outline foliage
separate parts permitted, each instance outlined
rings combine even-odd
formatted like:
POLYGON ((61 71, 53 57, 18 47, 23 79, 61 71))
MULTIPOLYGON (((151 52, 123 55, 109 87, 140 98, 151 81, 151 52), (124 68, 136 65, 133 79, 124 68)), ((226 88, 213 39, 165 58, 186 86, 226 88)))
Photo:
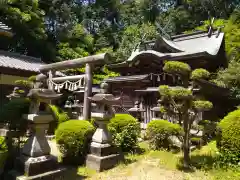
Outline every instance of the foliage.
POLYGON ((192 144, 198 146, 199 148, 202 143, 202 138, 200 137, 193 137, 192 136, 191 141, 192 144))
POLYGON ((67 113, 65 112, 60 108, 54 105, 49 105, 50 110, 52 111, 55 119, 55 122, 56 120, 58 124, 68 121, 70 119, 67 113))
POLYGON ((89 53, 93 52, 93 38, 90 34, 85 31, 83 26, 81 24, 77 24, 71 29, 70 29, 68 33, 67 33, 63 36, 61 41, 58 46, 58 54, 57 58, 59 61, 64 60, 74 59, 87 56, 89 55, 89 53))
POLYGON ((174 61, 169 61, 165 63, 164 66, 163 70, 168 73, 174 74, 178 74, 186 76, 188 76, 191 70, 190 66, 187 64, 182 62, 174 61))
POLYGON ((198 110, 205 109, 212 109, 213 105, 210 101, 196 100, 197 101, 193 101, 193 107, 196 109, 200 109, 198 110))
POLYGON ((178 100, 181 99, 188 99, 192 97, 192 91, 188 89, 181 87, 175 87, 171 89, 170 92, 171 98, 178 100))
POLYGON ((195 69, 194 72, 193 70, 191 74, 191 78, 192 80, 203 79, 208 79, 210 75, 210 74, 207 70, 201 68, 199 69, 195 69))
POLYGON ((109 124, 108 125, 109 130, 112 134, 113 138, 113 142, 116 146, 121 148, 123 152, 128 152, 132 151, 137 147, 138 139, 140 136, 140 125, 138 121, 133 117, 131 115, 125 114, 115 114, 115 117, 111 119, 109 124))
POLYGON ((63 155, 63 161, 67 163, 73 164, 78 163, 83 163, 84 161, 85 155, 87 154, 90 141, 94 131, 94 127, 93 126, 90 122, 84 120, 78 121, 80 120, 70 120, 59 124, 59 125, 55 133, 56 137, 56 141, 57 143, 60 147, 60 151, 63 155))
POLYGON ((231 112, 226 116, 225 116, 223 120, 221 120, 218 127, 220 128, 220 132, 218 134, 218 138, 217 145, 219 149, 222 154, 222 161, 226 163, 232 163, 234 164, 239 162, 240 160, 240 114, 240 110, 236 110, 232 112, 231 112))
MULTIPOLYGON (((127 27, 123 33, 122 40, 120 44, 119 43, 119 48, 116 53, 117 60, 119 61, 123 61, 128 59, 128 58, 131 54, 134 49, 135 51, 137 47, 138 48, 138 44, 142 42, 144 40, 152 40, 156 38, 157 34, 157 32, 156 27, 151 24, 147 23, 146 24, 138 25, 131 25, 127 27)), ((143 48, 144 47, 139 47, 139 48, 143 48)))
POLYGON ((16 98, 18 99, 13 99, 7 103, 3 105, 0 110, 0 115, 2 123, 8 123, 10 127, 9 128, 14 130, 15 129, 19 129, 24 131, 27 125, 26 120, 23 119, 23 114, 27 114, 29 110, 30 103, 29 99, 23 98, 16 98))
MULTIPOLYGON (((216 79, 213 80, 213 82, 222 87, 225 87, 231 89, 231 94, 233 98, 235 98, 239 99, 240 90, 239 75, 240 74, 238 70, 240 66, 239 59, 240 61, 240 55, 239 51, 240 43, 240 20, 239 22, 240 17, 239 8, 236 8, 236 9, 231 15, 228 20, 218 19, 220 20, 215 21, 214 26, 215 27, 220 25, 224 25, 223 31, 225 32, 225 48, 229 61, 228 68, 224 69, 220 69, 217 74, 216 79)), ((201 29, 203 27, 199 27, 198 30, 199 28, 201 29)), ((207 22, 204 24, 207 25, 207 22)))
POLYGON ((192 93, 191 90, 185 88, 178 86, 180 87, 170 87, 166 85, 162 85, 159 87, 159 91, 161 95, 168 98, 179 99, 188 99, 192 97, 192 93))
POLYGON ((178 136, 178 137, 182 136, 183 131, 182 127, 177 124, 174 124, 169 122, 165 120, 154 120, 150 122, 147 127, 146 134, 147 138, 150 140, 150 144, 153 149, 160 149, 162 148, 167 149, 171 149, 171 148, 173 145, 170 140, 169 137, 172 136, 178 136))
POLYGON ((0 136, 0 152, 6 152, 8 149, 6 142, 6 138, 2 136, 0 136))

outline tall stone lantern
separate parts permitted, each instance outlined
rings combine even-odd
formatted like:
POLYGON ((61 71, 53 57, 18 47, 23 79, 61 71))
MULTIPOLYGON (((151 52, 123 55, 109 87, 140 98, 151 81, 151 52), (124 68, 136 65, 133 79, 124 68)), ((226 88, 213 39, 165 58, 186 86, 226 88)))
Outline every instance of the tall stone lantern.
POLYGON ((106 83, 102 83, 101 86, 101 92, 89 98, 92 102, 97 104, 96 105, 95 112, 91 113, 92 118, 95 119, 96 125, 97 123, 97 128, 92 138, 92 142, 90 148, 90 153, 92 153, 87 156, 86 163, 87 167, 94 169, 98 171, 102 171, 114 167, 122 158, 121 154, 118 151, 113 145, 112 147, 112 140, 111 135, 107 128, 107 125, 112 117, 114 117, 114 113, 112 107, 112 105, 117 103, 118 101, 119 103, 120 98, 116 98, 111 94, 107 94, 108 84, 106 83))
POLYGON ((16 176, 16 179, 34 179, 41 178, 43 179, 47 177, 60 177, 59 173, 61 173, 63 169, 59 168, 57 160, 50 155, 51 150, 45 135, 45 132, 48 128, 50 122, 54 120, 52 114, 48 114, 45 110, 46 110, 46 104, 55 99, 59 98, 62 94, 57 94, 53 91, 49 89, 40 88, 40 82, 37 82, 34 88, 29 91, 28 96, 31 101, 29 110, 29 114, 25 114, 23 117, 31 122, 32 134, 31 136, 24 145, 22 152, 20 156, 16 161, 16 173, 11 173, 12 176, 16 176))

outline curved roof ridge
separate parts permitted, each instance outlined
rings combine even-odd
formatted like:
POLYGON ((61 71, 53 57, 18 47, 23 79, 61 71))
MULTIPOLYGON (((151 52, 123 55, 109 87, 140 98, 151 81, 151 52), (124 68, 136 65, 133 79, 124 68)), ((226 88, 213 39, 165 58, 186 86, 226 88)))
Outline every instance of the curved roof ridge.
POLYGON ((127 61, 135 61, 137 58, 138 57, 142 55, 153 54, 156 56, 160 57, 158 58, 162 57, 166 57, 167 55, 163 53, 157 52, 159 51, 151 50, 147 50, 145 51, 134 51, 128 59, 127 61))
POLYGON ((183 50, 175 43, 173 42, 175 41, 167 40, 167 39, 163 37, 159 37, 159 39, 161 39, 163 43, 164 41, 164 45, 165 44, 171 49, 178 52, 182 52, 185 50, 183 50))

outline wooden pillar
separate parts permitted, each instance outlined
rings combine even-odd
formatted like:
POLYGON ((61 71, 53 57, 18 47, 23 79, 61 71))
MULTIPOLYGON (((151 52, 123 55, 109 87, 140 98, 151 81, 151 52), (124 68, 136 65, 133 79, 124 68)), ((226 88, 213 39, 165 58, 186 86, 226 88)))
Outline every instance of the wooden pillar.
POLYGON ((87 62, 85 69, 86 79, 85 83, 86 81, 84 96, 84 100, 83 115, 83 119, 86 120, 90 120, 91 118, 91 103, 89 99, 87 98, 90 97, 91 97, 92 93, 92 65, 91 65, 88 63, 87 62))

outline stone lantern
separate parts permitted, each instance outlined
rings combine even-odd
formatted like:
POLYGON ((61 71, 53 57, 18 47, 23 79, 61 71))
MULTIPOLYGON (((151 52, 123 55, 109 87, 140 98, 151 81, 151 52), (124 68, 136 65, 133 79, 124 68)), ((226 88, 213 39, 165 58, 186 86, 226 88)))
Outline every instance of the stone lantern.
POLYGON ((23 117, 31 122, 32 134, 31 136, 24 145, 21 155, 17 159, 16 163, 17 173, 12 173, 11 176, 17 176, 16 179, 33 179, 37 177, 39 178, 54 177, 60 177, 59 173, 64 169, 59 168, 57 160, 50 155, 51 150, 47 140, 45 136, 45 132, 48 128, 50 122, 54 120, 53 116, 45 111, 46 109, 45 105, 52 100, 59 98, 62 94, 57 94, 53 91, 49 89, 43 89, 36 86, 28 92, 28 96, 31 101, 29 110, 29 114, 25 114, 23 117))
POLYGON ((141 108, 140 107, 140 102, 138 101, 136 101, 133 108, 128 109, 128 111, 129 113, 140 121, 142 120, 141 115, 142 112, 145 112, 145 110, 141 108))
POLYGON ((160 106, 161 100, 158 100, 157 106, 154 107, 150 110, 154 113, 153 114, 152 120, 157 120, 162 118, 158 116, 160 116, 161 113, 162 115, 160 108, 160 106))
POLYGON ((107 125, 109 121, 114 115, 112 107, 112 105, 118 102, 119 102, 120 98, 116 98, 111 94, 107 94, 108 84, 106 83, 102 83, 101 86, 101 92, 97 94, 90 98, 89 96, 89 98, 92 102, 97 104, 96 105, 95 112, 91 113, 92 118, 95 119, 96 125, 97 123, 97 128, 92 138, 92 141, 90 149, 91 154, 88 155, 86 160, 86 164, 88 168, 94 169, 98 171, 102 171, 113 167, 123 158, 114 146, 112 146, 112 140, 111 135, 107 128, 107 125))

